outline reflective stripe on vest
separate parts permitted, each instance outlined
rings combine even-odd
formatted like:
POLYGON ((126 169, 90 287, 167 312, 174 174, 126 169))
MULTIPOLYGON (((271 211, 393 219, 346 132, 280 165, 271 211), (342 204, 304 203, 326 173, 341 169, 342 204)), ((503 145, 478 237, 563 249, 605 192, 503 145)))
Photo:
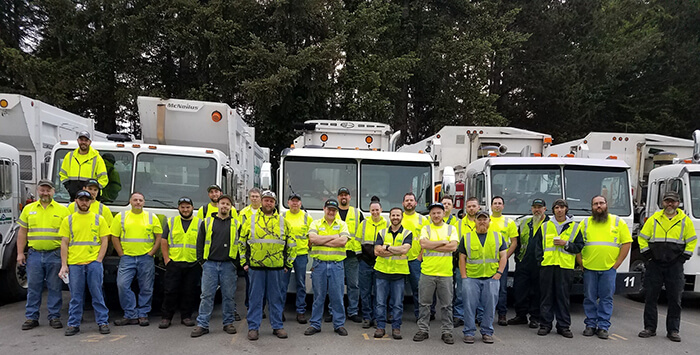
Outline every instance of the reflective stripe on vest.
MULTIPOLYGON (((620 248, 622 246, 618 242, 616 236, 613 242, 606 242, 600 241, 588 242, 587 239, 588 237, 587 232, 589 217, 583 220, 584 225, 584 229, 582 232, 585 245, 590 246, 608 246, 620 248)), ((614 224, 615 228, 618 228, 620 220, 620 216, 616 216, 616 219, 614 224)))
MULTIPOLYGON (((125 223, 126 215, 132 211, 126 211, 121 214, 121 223, 122 233, 121 240, 122 242, 143 243, 150 243, 155 241, 152 234, 147 238, 127 238, 126 233, 125 227, 125 223)), ((153 225, 153 214, 144 210, 142 213, 148 213, 149 225, 153 225)))
MULTIPOLYGON (((303 220, 304 218, 304 224, 307 228, 307 232, 308 230, 309 225, 308 218, 308 212, 306 211, 304 211, 304 215, 303 220)), ((297 240, 304 240, 308 239, 308 235, 298 235, 294 236, 297 240)), ((284 211, 282 215, 282 218, 285 219, 288 211, 284 211)))
POLYGON ((496 249, 495 259, 471 259, 471 237, 473 232, 467 233, 465 243, 465 248, 467 252, 467 263, 472 264, 494 263, 499 261, 500 238, 498 232, 494 231, 492 233, 494 238, 496 249))
MULTIPOLYGON (((185 243, 181 243, 175 244, 174 241, 174 235, 175 217, 171 217, 169 221, 169 240, 168 244, 169 248, 185 248, 196 249, 196 245, 189 244, 185 243)), ((183 232, 187 233, 192 226, 195 222, 196 222, 194 217, 193 219, 190 226, 187 231, 182 230, 184 231, 183 232)))
MULTIPOLYGON (((93 242, 85 241, 74 241, 73 222, 73 216, 72 214, 68 216, 69 232, 70 233, 69 246, 100 246, 100 241, 99 243, 96 235, 93 236, 93 242)), ((95 214, 95 226, 99 227, 99 219, 100 215, 95 214)))

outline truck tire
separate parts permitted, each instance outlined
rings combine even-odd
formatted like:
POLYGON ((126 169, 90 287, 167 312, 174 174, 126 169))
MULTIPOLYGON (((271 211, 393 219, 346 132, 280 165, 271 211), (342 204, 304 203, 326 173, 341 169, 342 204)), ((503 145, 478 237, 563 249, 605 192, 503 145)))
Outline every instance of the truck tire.
POLYGON ((27 293, 27 278, 25 266, 18 266, 16 261, 17 255, 15 246, 13 246, 8 265, 6 269, 0 271, 0 288, 4 290, 0 294, 0 298, 3 303, 7 303, 14 302, 26 299, 27 293))

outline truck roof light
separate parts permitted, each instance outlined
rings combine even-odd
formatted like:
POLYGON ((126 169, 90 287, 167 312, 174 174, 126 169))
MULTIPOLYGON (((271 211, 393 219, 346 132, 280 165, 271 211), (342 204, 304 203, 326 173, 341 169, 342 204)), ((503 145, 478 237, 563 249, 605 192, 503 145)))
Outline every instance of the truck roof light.
POLYGON ((154 145, 149 145, 148 148, 151 149, 156 149, 158 148, 154 145))
POLYGON ((612 137, 612 140, 615 141, 617 140, 617 137, 612 137))
POLYGON ((2 108, 6 108, 8 105, 8 101, 4 99, 1 99, 0 102, 0 107, 2 108))
POLYGON ((320 138, 322 142, 326 142, 328 139, 328 135, 326 134, 322 134, 320 138))
POLYGON ((471 134, 471 130, 467 130, 466 132, 467 134, 471 134))
POLYGON ((141 147, 140 144, 132 144, 132 147, 135 148, 140 148, 141 147))
POLYGON ((359 147, 356 147, 353 149, 358 150, 359 150, 359 147))
POLYGON ((684 162, 682 163, 686 164, 690 164, 692 163, 692 159, 686 159, 682 161, 684 162))
POLYGON ((336 149, 342 149, 342 147, 341 146, 337 146, 336 149))
POLYGON ((609 156, 605 159, 617 160, 618 158, 618 157, 614 155, 611 155, 609 156))
POLYGON ((292 143, 290 146, 291 149, 294 149, 295 147, 294 143, 293 145, 292 143))
POLYGON ((487 154, 491 157, 495 157, 499 155, 495 152, 490 152, 487 154))
POLYGON ((574 157, 574 154, 566 154, 565 157, 574 157))
POLYGON ((533 153, 533 156, 536 157, 542 157, 542 154, 540 153, 533 153))
POLYGON ((546 144, 551 144, 552 142, 552 138, 550 137, 544 137, 543 139, 543 143, 546 144))
POLYGON ((61 141, 60 144, 62 145, 66 145, 69 143, 66 141, 61 141))
POLYGON ((480 129, 479 134, 483 134, 484 133, 482 129, 481 131, 480 129))
POLYGON ((442 135, 438 134, 437 133, 436 138, 440 139, 442 137, 440 136, 442 135))
POLYGON ((419 151, 417 152, 421 154, 425 152, 423 150, 419 150, 419 151))
POLYGON ((372 148, 373 151, 378 151, 378 149, 376 148, 372 148))
POLYGON ((589 142, 586 140, 584 140, 583 143, 586 144, 589 142))
POLYGON ((211 117, 214 122, 218 122, 221 121, 222 117, 222 114, 218 111, 214 111, 211 116, 211 117))
POLYGON ((552 153, 548 155, 550 156, 548 157, 558 157, 558 154, 554 153, 552 153))
POLYGON ((617 138, 619 139, 617 140, 622 141, 623 138, 621 136, 617 138))
POLYGON ((209 149, 205 150, 205 152, 209 154, 213 154, 214 152, 213 150, 209 149))
POLYGON ((371 144, 373 141, 373 137, 369 136, 368 135, 365 139, 365 141, 367 144, 371 144))
POLYGON ((119 143, 115 145, 120 148, 122 148, 126 146, 122 143, 119 143))
POLYGON ((625 141, 629 141, 629 137, 625 137, 624 139, 625 141))

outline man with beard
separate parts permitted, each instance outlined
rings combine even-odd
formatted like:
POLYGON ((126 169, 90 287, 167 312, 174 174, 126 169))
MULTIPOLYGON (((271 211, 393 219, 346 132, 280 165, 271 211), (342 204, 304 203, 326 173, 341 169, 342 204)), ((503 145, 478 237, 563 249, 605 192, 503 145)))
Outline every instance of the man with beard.
MULTIPOLYGON (((90 207, 90 211, 103 217, 107 224, 108 228, 110 227, 113 221, 113 215, 110 209, 106 205, 96 200, 100 194, 100 189, 98 181, 94 179, 87 180, 83 189, 89 192, 92 196, 90 207)), ((78 208, 77 203, 73 202, 68 205, 68 209, 71 213, 78 212, 78 208)))
POLYGON ((516 268, 514 277, 515 305, 516 316, 507 321, 509 325, 528 324, 527 314, 530 314, 529 328, 539 328, 540 308, 539 265, 536 259, 536 248, 543 238, 553 239, 557 234, 556 227, 545 213, 546 209, 546 202, 540 198, 535 198, 532 202, 531 209, 533 216, 523 221, 520 227, 518 246, 516 250, 516 268))
POLYGON ((28 330, 39 326, 39 320, 42 295, 45 283, 48 290, 47 306, 49 323, 52 328, 57 329, 64 327, 59 319, 62 305, 62 288, 61 281, 58 275, 61 267, 60 251, 61 241, 59 230, 63 219, 70 214, 68 209, 52 199, 55 191, 52 181, 42 180, 38 182, 37 193, 39 200, 24 207, 18 221, 19 229, 16 245, 17 249, 17 265, 26 265, 27 287, 26 320, 22 325, 22 330, 28 330), (29 251, 25 257, 25 248, 28 243, 29 251))
POLYGON ((97 179, 100 188, 104 188, 109 182, 105 164, 98 151, 91 147, 90 132, 83 131, 78 134, 77 140, 79 147, 69 153, 64 157, 59 174, 61 182, 69 193, 71 197, 71 201, 73 201, 77 192, 81 190, 88 179, 97 179))
POLYGON ((191 199, 187 197, 181 197, 178 201, 179 216, 169 218, 163 230, 163 235, 161 241, 161 249, 166 269, 164 280, 164 298, 162 306, 162 319, 158 327, 164 329, 169 327, 176 310, 180 310, 182 324, 189 327, 195 325, 192 315, 199 305, 199 293, 202 269, 197 260, 196 248, 198 231, 201 219, 193 216, 193 204, 191 199))
POLYGON ((145 199, 143 194, 139 192, 133 192, 129 198, 131 209, 120 213, 115 217, 111 226, 112 243, 120 259, 117 276, 117 284, 120 302, 124 312, 124 317, 114 322, 116 326, 132 325, 149 326, 148 314, 151 309, 155 272, 154 256, 160 247, 161 241, 162 229, 159 218, 153 213, 143 210, 145 199), (139 286, 138 300, 131 288, 133 278, 137 278, 139 286))
POLYGON ((100 334, 109 334, 108 315, 108 310, 105 304, 102 289, 104 273, 102 262, 107 250, 110 232, 108 225, 103 217, 89 210, 93 196, 87 191, 77 192, 76 198, 77 212, 70 215, 63 220, 60 230, 60 234, 62 238, 61 251, 62 266, 59 273, 60 278, 68 277, 71 298, 70 303, 68 325, 65 332, 66 337, 80 333, 86 284, 91 296, 96 321, 100 334))
POLYGON ((491 216, 490 229, 497 231, 503 236, 508 247, 505 267, 503 277, 500 278, 499 295, 498 302, 496 306, 496 310, 498 314, 498 326, 508 326, 506 318, 507 312, 507 284, 509 265, 508 259, 513 255, 517 247, 518 235, 518 228, 514 220, 501 215, 505 207, 503 197, 499 196, 493 196, 491 203, 491 216))
POLYGON ((209 333, 209 323, 214 305, 214 299, 218 288, 220 288, 222 298, 223 330, 229 334, 235 334, 237 330, 233 324, 235 308, 235 294, 237 278, 237 271, 234 261, 238 256, 239 250, 239 222, 230 215, 233 199, 227 195, 221 195, 218 200, 218 212, 206 218, 199 226, 197 240, 197 259, 202 265, 201 293, 199 310, 197 320, 197 325, 190 334, 191 337, 198 337, 209 333))
POLYGON ((269 306, 270 320, 274 335, 283 339, 289 337, 283 326, 283 314, 285 298, 281 290, 284 274, 290 272, 296 253, 296 244, 288 223, 275 209, 276 197, 274 192, 267 190, 261 193, 262 204, 258 213, 254 214, 248 222, 241 226, 241 265, 249 273, 251 293, 256 296, 251 298, 249 311, 247 315, 248 327, 248 339, 252 341, 259 339, 259 328, 261 324, 263 308, 263 299, 267 300, 269 306))
POLYGON ((384 337, 387 320, 387 297, 391 303, 391 313, 392 337, 398 340, 403 339, 400 330, 402 322, 405 277, 409 274, 408 262, 406 255, 411 248, 412 240, 412 232, 406 229, 401 225, 402 217, 402 209, 395 207, 390 210, 390 217, 391 225, 379 233, 375 242, 374 252, 377 258, 374 268, 376 272, 376 306, 377 328, 374 334, 375 339, 384 337))
POLYGON ((376 237, 381 230, 385 230, 388 224, 385 218, 381 216, 382 208, 379 199, 374 197, 369 206, 371 218, 363 220, 358 227, 357 240, 361 243, 362 253, 358 256, 359 262, 359 283, 361 302, 362 320, 362 328, 369 329, 376 319, 374 309, 373 289, 375 288, 375 276, 374 267, 376 259, 374 250, 376 237))
MULTIPOLYGON (((218 212, 218 199, 222 194, 220 187, 216 184, 208 186, 207 191, 210 202, 200 207, 196 213, 196 217, 202 221, 211 216, 213 213, 218 212)), ((238 219, 238 213, 233 205, 230 213, 233 219, 238 219)))
POLYGON ((414 314, 416 319, 418 319, 420 306, 419 297, 419 283, 421 271, 421 261, 420 256, 421 252, 421 248, 419 239, 422 227, 430 223, 429 219, 418 213, 415 210, 417 203, 415 194, 409 192, 404 195, 403 204, 404 211, 402 221, 402 227, 413 233, 412 245, 407 255, 409 270, 409 274, 407 278, 411 288, 412 296, 414 303, 414 314))
POLYGON ((682 341, 679 334, 681 311, 681 297, 685 282, 683 264, 691 258, 697 243, 697 238, 692 221, 679 207, 680 197, 677 192, 669 191, 663 195, 663 205, 664 209, 655 213, 645 223, 639 235, 638 241, 641 253, 648 260, 645 271, 646 295, 644 315, 644 329, 639 333, 639 337, 646 338, 656 335, 656 331, 658 319, 657 304, 661 288, 665 286, 668 308, 666 322, 667 336, 671 341, 678 342, 682 341))
POLYGON ((554 218, 552 222, 556 227, 556 234, 547 234, 537 246, 536 251, 536 258, 541 265, 540 270, 540 327, 537 334, 543 336, 548 334, 551 330, 553 321, 556 315, 557 333, 567 338, 572 338, 573 334, 570 329, 571 322, 570 313, 570 291, 573 279, 573 272, 575 265, 575 255, 579 253, 583 247, 583 236, 581 232, 580 225, 575 223, 572 217, 568 215, 568 203, 562 199, 558 199, 553 203, 554 218))
POLYGON ((630 249, 632 240, 627 224, 619 217, 608 213, 607 202, 604 196, 598 195, 592 198, 592 216, 583 220, 581 224, 584 242, 584 246, 581 253, 577 258, 583 266, 584 274, 584 297, 583 306, 586 317, 584 322, 586 326, 583 336, 591 336, 595 334, 602 339, 608 339, 610 323, 613 307, 613 297, 615 289, 616 271, 626 257, 630 249))

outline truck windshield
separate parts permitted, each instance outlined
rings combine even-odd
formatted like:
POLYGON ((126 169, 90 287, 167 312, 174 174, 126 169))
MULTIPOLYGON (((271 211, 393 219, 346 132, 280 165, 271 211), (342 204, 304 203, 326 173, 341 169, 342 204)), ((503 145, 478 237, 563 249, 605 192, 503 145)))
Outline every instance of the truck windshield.
POLYGON ((693 216, 696 218, 700 218, 700 173, 694 173, 690 175, 690 184, 691 204, 693 216))
MULTIPOLYGON (((102 191, 102 200, 106 205, 127 206, 131 189, 133 165, 134 158, 132 152, 100 150, 100 154, 104 160, 109 180, 108 184, 102 191)), ((59 149, 55 151, 54 164, 52 168, 52 173, 53 181, 56 187, 54 198, 57 202, 64 203, 70 202, 70 197, 68 192, 60 182, 59 172, 62 163, 65 157, 72 149, 59 149)))
POLYGON ((561 177, 561 169, 557 166, 494 166, 492 169, 492 177, 491 186, 492 196, 503 196, 505 204, 503 214, 514 215, 524 215, 531 214, 531 210, 532 200, 539 198, 544 199, 548 208, 551 208, 553 202, 557 199, 562 198, 561 177))
POLYGON ((602 168, 575 166, 567 166, 564 168, 565 186, 565 194, 571 213, 575 215, 590 215, 591 203, 591 199, 596 195, 601 195, 607 198, 608 205, 608 212, 620 216, 631 216, 631 209, 630 190, 627 170, 619 168, 602 168))
POLYGON ((408 192, 413 192, 417 198, 416 212, 425 213, 432 197, 431 192, 431 169, 429 163, 397 162, 365 160, 361 163, 360 178, 360 208, 365 211, 369 211, 369 206, 372 196, 377 196, 386 212, 392 207, 402 205, 404 195, 408 192))
POLYGON ((352 198, 350 204, 355 206, 357 193, 357 162, 353 159, 336 159, 308 158, 288 158, 284 160, 282 172, 283 196, 279 197, 288 209, 287 198, 292 192, 302 195, 302 203, 304 208, 308 209, 321 210, 329 197, 337 198, 337 192, 340 187, 346 187, 350 190, 352 198))
POLYGON ((216 182, 217 162, 213 158, 143 153, 138 155, 136 165, 136 172, 134 182, 134 191, 142 192, 145 196, 145 207, 168 208, 177 209, 177 200, 181 197, 186 196, 192 198, 195 208, 209 202, 206 192, 208 186, 216 182))

